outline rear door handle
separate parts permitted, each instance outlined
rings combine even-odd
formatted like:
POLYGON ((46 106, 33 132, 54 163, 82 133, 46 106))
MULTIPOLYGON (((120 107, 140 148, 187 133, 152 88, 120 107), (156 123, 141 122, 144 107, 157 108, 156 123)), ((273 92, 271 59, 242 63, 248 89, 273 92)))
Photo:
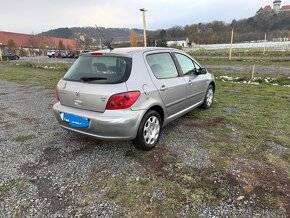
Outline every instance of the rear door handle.
POLYGON ((166 91, 167 89, 168 88, 164 85, 162 85, 162 88, 161 86, 160 91, 166 91))
POLYGON ((188 83, 188 85, 192 85, 192 80, 189 80, 188 83))

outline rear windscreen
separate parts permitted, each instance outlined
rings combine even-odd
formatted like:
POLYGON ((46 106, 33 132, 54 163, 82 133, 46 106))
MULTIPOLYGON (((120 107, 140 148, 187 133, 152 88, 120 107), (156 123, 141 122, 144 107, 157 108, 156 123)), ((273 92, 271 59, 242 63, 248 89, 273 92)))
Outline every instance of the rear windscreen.
POLYGON ((77 60, 68 71, 63 78, 64 80, 85 82, 92 83, 111 84, 125 82, 129 77, 131 70, 132 61, 131 58, 125 57, 101 56, 80 56, 77 60))

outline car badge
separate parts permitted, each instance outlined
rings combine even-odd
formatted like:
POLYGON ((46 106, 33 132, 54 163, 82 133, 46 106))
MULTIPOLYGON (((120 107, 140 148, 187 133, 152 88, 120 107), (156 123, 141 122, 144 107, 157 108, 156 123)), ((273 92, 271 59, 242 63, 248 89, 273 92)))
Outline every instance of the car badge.
POLYGON ((80 97, 80 91, 78 91, 80 90, 76 91, 76 97, 80 97))

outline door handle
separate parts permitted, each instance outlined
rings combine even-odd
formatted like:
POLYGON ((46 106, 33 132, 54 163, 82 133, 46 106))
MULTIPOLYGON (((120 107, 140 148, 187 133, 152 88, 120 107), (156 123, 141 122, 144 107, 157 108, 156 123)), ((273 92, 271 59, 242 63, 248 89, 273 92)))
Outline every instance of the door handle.
POLYGON ((192 80, 189 80, 188 83, 188 85, 192 85, 192 80))
POLYGON ((167 89, 168 88, 164 85, 162 85, 162 88, 161 86, 160 91, 166 91, 167 89))

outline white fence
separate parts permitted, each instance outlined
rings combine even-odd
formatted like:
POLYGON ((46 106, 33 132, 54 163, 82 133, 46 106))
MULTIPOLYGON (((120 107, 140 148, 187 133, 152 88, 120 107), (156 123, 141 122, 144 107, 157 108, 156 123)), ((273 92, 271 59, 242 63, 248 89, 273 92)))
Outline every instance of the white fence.
MULTIPOLYGON (((270 48, 276 50, 290 50, 290 41, 285 41, 287 42, 258 42, 250 43, 252 42, 246 43, 234 43, 232 46, 232 48, 237 49, 245 49, 264 48, 270 48)), ((199 44, 195 44, 190 47, 192 48, 184 48, 184 50, 188 52, 190 51, 194 51, 202 49, 209 50, 226 49, 230 49, 231 45, 232 44, 204 44, 206 45, 199 44)))

